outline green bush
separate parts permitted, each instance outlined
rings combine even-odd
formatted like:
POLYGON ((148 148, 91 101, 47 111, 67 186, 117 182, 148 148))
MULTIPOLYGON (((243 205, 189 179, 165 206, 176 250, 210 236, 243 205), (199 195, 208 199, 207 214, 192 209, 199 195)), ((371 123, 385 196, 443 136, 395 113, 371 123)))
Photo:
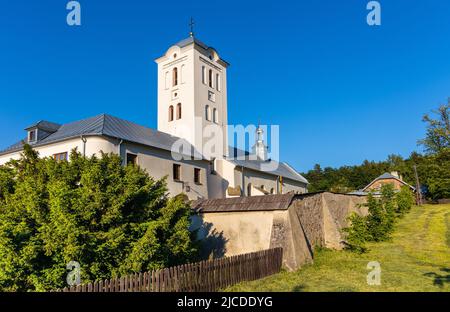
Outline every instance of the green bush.
POLYGON ((398 215, 401 216, 410 211, 412 207, 415 203, 415 198, 413 193, 408 186, 403 186, 400 191, 396 194, 397 210, 398 215))
POLYGON ((73 151, 69 161, 58 162, 50 158, 41 159, 29 146, 25 146, 22 158, 0 167, 0 291, 43 291, 67 286, 66 281, 67 272, 66 265, 72 260, 81 263, 81 282, 86 282, 175 265, 194 259, 197 253, 197 247, 189 230, 191 210, 187 204, 179 198, 168 199, 165 180, 154 180, 143 170, 136 166, 122 166, 122 160, 118 156, 103 154, 99 157, 86 158, 73 151))
POLYGON ((385 241, 389 239, 395 227, 396 220, 400 215, 399 211, 408 212, 412 205, 410 191, 403 189, 399 192, 395 193, 393 185, 388 184, 381 186, 381 198, 375 198, 373 194, 369 194, 365 205, 368 209, 368 216, 362 216, 355 214, 350 215, 348 219, 350 226, 342 230, 346 235, 347 249, 361 253, 366 251, 365 243, 369 241, 376 242, 385 241))
POLYGON ((368 238, 367 222, 367 218, 359 215, 353 212, 348 218, 350 226, 343 229, 343 231, 346 235, 346 248, 350 250, 359 253, 364 253, 367 249, 365 245, 368 238))

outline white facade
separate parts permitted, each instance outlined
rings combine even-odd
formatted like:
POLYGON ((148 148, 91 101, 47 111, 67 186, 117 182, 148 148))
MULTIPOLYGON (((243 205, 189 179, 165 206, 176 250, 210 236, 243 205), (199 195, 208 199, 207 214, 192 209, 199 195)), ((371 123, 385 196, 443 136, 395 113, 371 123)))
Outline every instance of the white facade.
POLYGON ((303 194, 307 192, 307 183, 292 179, 281 177, 273 173, 260 171, 236 165, 232 161, 225 159, 215 160, 215 173, 210 175, 209 182, 209 194, 210 198, 225 198, 243 196, 255 196, 275 194, 285 194, 291 192, 303 194))
MULTIPOLYGON (((85 138, 85 144, 83 138, 73 138, 59 142, 55 142, 47 145, 34 147, 34 149, 38 152, 40 157, 52 157, 57 154, 66 153, 69 155, 72 150, 76 148, 78 152, 82 153, 88 157, 95 155, 100 156, 100 152, 109 153, 117 153, 118 149, 118 145, 115 144, 113 140, 108 140, 107 138, 99 136, 93 136, 85 138)), ((19 159, 21 156, 21 151, 18 151, 1 155, 0 156, 0 166, 12 159, 19 159)))
MULTIPOLYGON (((29 142, 41 157, 53 157, 59 160, 66 158, 74 148, 87 157, 100 154, 101 152, 119 154, 126 164, 131 157, 155 179, 166 177, 169 191, 172 196, 184 192, 190 199, 264 195, 292 192, 303 193, 307 191, 307 181, 286 164, 280 164, 283 168, 268 172, 259 170, 252 161, 236 162, 229 156, 227 134, 227 71, 228 63, 221 59, 215 50, 205 45, 192 36, 169 48, 165 54, 156 60, 158 67, 158 132, 112 116, 99 115, 85 120, 63 125, 42 121, 26 129, 29 142), (174 159, 171 152, 172 140, 178 141, 181 137, 191 144, 200 153, 198 158, 187 157, 180 160, 174 159), (175 178, 174 169, 179 166, 179 176, 175 178), (216 147, 211 150, 211 143, 216 147), (88 128, 85 123, 90 123, 88 128)), ((20 159, 21 145, 16 144, 9 149, 0 153, 0 166, 12 159, 20 159)), ((257 161, 266 162, 267 151, 262 138, 262 129, 258 134, 254 152, 258 155, 257 161)))
POLYGON ((227 154, 228 145, 227 140, 227 78, 226 73, 228 64, 222 60, 214 49, 208 47, 191 37, 169 48, 164 55, 156 60, 158 67, 158 130, 185 139, 193 145, 195 149, 208 159, 222 157, 227 154), (211 132, 216 133, 214 144, 218 144, 212 155, 208 146, 208 138, 211 132), (181 106, 181 114, 178 112, 181 106))
MULTIPOLYGON (((124 142, 120 140, 103 136, 87 136, 82 139, 80 138, 71 139, 47 145, 34 147, 34 150, 38 152, 40 157, 54 157, 55 155, 64 154, 70 155, 71 151, 76 148, 81 153, 88 157, 95 156, 100 156, 102 151, 104 153, 120 154, 125 163, 129 154, 137 156, 136 161, 137 165, 146 170, 150 176, 156 179, 160 179, 166 177, 167 186, 170 194, 174 196, 181 193, 185 193, 190 199, 194 199, 209 198, 208 189, 208 181, 207 176, 209 172, 209 162, 205 160, 188 160, 174 161, 169 151, 130 142, 124 142), (180 179, 175 179, 173 175, 173 167, 174 163, 180 165, 180 179), (199 170, 199 181, 195 181, 194 174, 195 169, 199 170)), ((21 151, 5 154, 0 156, 0 166, 12 159, 19 159, 21 156, 21 151)))

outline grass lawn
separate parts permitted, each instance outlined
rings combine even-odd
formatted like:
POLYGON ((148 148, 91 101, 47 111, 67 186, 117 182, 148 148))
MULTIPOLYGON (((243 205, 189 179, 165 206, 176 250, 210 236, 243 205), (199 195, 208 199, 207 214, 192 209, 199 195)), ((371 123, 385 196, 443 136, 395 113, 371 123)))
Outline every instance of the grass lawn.
POLYGON ((427 205, 422 207, 415 207, 402 219, 398 223, 391 241, 379 243, 371 243, 367 245, 369 249, 367 253, 360 255, 346 251, 319 250, 315 255, 314 264, 307 265, 295 272, 284 272, 256 281, 243 283, 230 287, 226 291, 310 291, 314 292, 325 291, 450 291, 450 205, 427 205), (378 261, 381 266, 381 286, 371 286, 367 284, 366 278, 369 271, 366 267, 369 261, 378 261))

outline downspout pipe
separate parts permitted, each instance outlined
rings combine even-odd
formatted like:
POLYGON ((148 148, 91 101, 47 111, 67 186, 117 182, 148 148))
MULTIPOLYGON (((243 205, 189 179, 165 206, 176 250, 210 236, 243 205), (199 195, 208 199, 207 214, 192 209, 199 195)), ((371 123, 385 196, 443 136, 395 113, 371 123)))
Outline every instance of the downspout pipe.
POLYGON ((244 197, 249 195, 247 193, 246 195, 245 180, 244 171, 244 167, 242 166, 241 165, 242 175, 242 182, 241 180, 242 186, 242 196, 244 197))
POLYGON ((83 142, 82 155, 84 157, 86 157, 86 146, 87 138, 83 136, 81 136, 81 141, 83 142))
POLYGON ((124 164, 124 160, 121 155, 121 146, 123 142, 123 139, 120 139, 118 145, 118 151, 117 151, 119 156, 122 160, 122 164, 124 164))

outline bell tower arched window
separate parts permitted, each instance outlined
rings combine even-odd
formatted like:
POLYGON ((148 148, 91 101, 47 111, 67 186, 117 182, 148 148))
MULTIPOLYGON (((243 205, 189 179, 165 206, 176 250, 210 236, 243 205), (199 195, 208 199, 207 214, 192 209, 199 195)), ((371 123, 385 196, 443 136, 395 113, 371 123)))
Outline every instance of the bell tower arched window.
POLYGON ((169 123, 171 121, 173 121, 174 117, 174 108, 171 104, 169 107, 168 116, 169 123))
POLYGON ((212 89, 213 85, 213 74, 212 69, 209 69, 209 76, 208 74, 209 82, 209 87, 211 87, 212 89))
POLYGON ((221 83, 220 76, 217 72, 216 77, 216 89, 219 91, 221 91, 221 83))
POLYGON ((213 110, 213 121, 214 123, 218 123, 218 111, 215 107, 213 110))
POLYGON ((177 86, 178 84, 178 68, 176 67, 174 68, 173 69, 172 78, 173 86, 177 86))
POLYGON ((204 66, 202 66, 202 83, 206 85, 206 67, 204 66))
POLYGON ((207 105, 205 107, 205 118, 208 122, 209 121, 211 120, 211 116, 210 107, 211 106, 207 105))
POLYGON ((181 119, 182 115, 182 110, 181 103, 178 103, 177 106, 177 119, 181 119))

